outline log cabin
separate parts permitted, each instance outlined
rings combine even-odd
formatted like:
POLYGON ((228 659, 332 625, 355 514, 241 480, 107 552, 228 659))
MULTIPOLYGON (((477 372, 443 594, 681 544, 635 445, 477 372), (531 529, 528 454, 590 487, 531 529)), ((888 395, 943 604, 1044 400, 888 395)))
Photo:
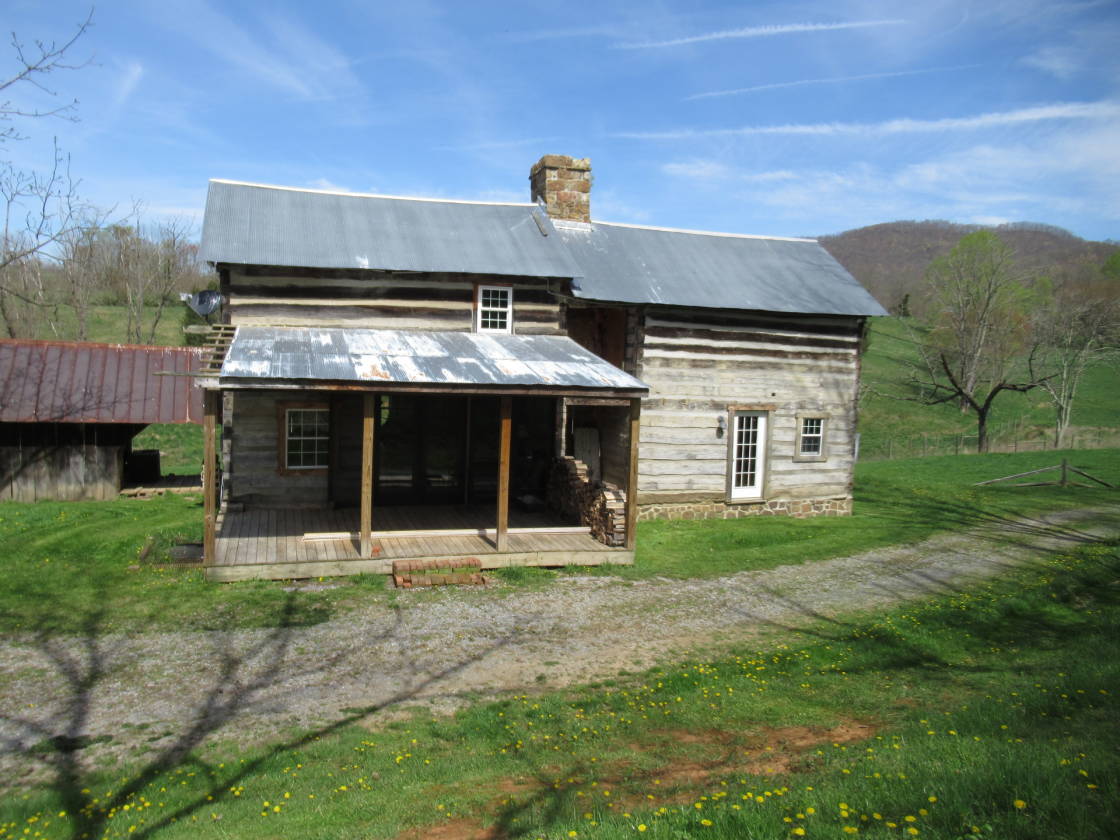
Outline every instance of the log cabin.
POLYGON ((601 222, 590 217, 590 161, 547 154, 532 167, 526 203, 472 202, 343 193, 211 180, 203 226, 202 255, 216 269, 224 310, 206 378, 207 522, 207 574, 216 580, 393 571, 393 564, 553 565, 632 562, 637 520, 649 518, 733 518, 758 515, 842 515, 850 512, 861 342, 867 318, 886 312, 815 240, 704 232, 601 222))

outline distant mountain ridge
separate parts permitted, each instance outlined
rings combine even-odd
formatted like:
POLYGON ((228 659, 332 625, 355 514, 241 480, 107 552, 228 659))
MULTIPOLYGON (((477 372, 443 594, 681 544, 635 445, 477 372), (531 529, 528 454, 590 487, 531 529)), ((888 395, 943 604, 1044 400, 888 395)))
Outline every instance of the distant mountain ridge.
POLYGON ((899 221, 872 225, 818 238, 821 244, 890 312, 898 312, 905 301, 916 315, 921 312, 925 271, 933 259, 950 251, 964 235, 982 229, 992 230, 1014 250, 1023 269, 1049 277, 1057 283, 1091 281, 1104 261, 1120 247, 1118 243, 1085 240, 1060 227, 1030 222, 1018 222, 994 226, 960 224, 937 220, 899 221))

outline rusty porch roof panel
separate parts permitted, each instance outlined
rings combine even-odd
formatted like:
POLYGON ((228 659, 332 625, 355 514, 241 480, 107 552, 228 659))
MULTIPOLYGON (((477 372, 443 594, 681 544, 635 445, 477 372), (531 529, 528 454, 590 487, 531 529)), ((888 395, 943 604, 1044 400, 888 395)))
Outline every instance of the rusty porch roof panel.
POLYGON ((188 373, 201 369, 201 348, 168 347, 44 341, 0 340, 0 422, 124 423, 133 424, 202 422, 202 393, 188 373))
POLYGON ((201 240, 201 256, 208 262, 337 269, 370 269, 428 272, 457 272, 491 275, 570 278, 579 273, 544 213, 531 204, 420 199, 354 194, 210 180, 201 240))
POLYGON ((239 327, 223 363, 220 382, 223 386, 266 387, 278 381, 320 383, 377 387, 420 386, 438 393, 463 389, 499 392, 524 389, 552 392, 625 392, 642 397, 649 387, 563 336, 525 336, 494 333, 436 332, 315 328, 239 327))

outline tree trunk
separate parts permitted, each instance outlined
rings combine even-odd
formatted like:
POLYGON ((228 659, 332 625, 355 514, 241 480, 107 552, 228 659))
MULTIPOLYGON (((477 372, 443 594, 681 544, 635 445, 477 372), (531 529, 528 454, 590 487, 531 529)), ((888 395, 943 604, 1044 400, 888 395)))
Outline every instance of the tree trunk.
POLYGON ((989 444, 987 430, 987 418, 988 412, 982 408, 977 411, 977 434, 978 438, 977 447, 977 451, 982 454, 989 452, 989 444))

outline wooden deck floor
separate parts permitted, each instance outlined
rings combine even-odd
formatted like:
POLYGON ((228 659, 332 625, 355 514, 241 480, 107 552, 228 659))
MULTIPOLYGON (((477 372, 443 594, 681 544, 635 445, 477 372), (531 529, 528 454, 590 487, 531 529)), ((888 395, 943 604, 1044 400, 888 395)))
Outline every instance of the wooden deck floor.
POLYGON ((494 508, 454 507, 383 507, 374 513, 374 558, 360 558, 357 510, 279 510, 261 509, 224 513, 219 519, 215 562, 207 567, 207 578, 216 581, 306 578, 368 573, 389 573, 394 559, 453 559, 478 558, 483 567, 593 565, 608 563, 632 564, 634 552, 606 546, 592 538, 586 528, 574 528, 542 514, 511 511, 507 550, 499 554, 494 543, 494 508))

